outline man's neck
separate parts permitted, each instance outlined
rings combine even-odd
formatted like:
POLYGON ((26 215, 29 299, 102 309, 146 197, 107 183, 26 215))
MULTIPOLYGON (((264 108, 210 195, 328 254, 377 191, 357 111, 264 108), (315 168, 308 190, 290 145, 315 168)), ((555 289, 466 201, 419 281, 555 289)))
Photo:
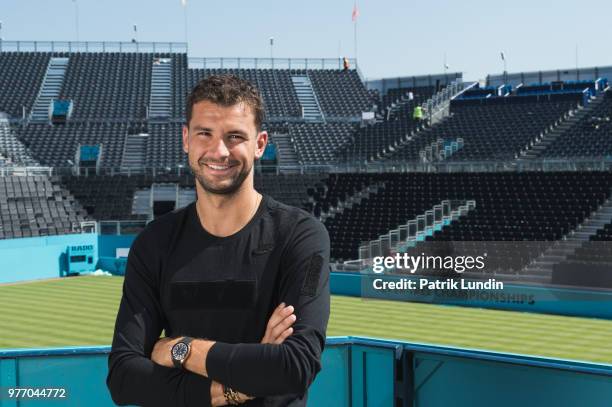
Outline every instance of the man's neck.
POLYGON ((197 194, 198 198, 196 203, 196 207, 200 223, 207 232, 215 236, 222 237, 229 236, 241 230, 252 218, 255 214, 261 200, 260 195, 252 186, 243 186, 233 194, 228 195, 216 194, 205 191, 200 185, 196 185, 197 194))

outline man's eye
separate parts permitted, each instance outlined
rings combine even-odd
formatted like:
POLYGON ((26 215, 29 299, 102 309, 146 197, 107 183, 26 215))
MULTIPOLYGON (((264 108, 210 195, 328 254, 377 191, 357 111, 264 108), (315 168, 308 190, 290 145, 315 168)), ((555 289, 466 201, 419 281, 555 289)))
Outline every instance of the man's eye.
POLYGON ((234 140, 241 139, 242 139, 242 136, 238 135, 230 135, 229 137, 234 140))

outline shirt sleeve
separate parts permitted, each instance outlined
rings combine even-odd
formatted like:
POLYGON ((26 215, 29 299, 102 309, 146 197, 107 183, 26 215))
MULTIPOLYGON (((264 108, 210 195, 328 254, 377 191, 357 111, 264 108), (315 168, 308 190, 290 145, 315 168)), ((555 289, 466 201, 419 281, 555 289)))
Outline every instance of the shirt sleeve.
POLYGON ((250 343, 232 344, 217 342, 212 346, 207 356, 206 365, 209 378, 225 384, 241 392, 254 396, 269 396, 285 394, 304 394, 321 368, 320 360, 324 347, 330 308, 329 275, 329 236, 322 223, 311 217, 304 217, 296 226, 290 240, 282 256, 279 286, 281 301, 294 306, 297 319, 293 326, 294 332, 281 344, 256 344, 250 343))
POLYGON ((159 365, 150 359, 153 348, 164 326, 164 319, 160 303, 158 277, 152 273, 156 266, 152 261, 156 261, 155 248, 144 243, 144 230, 136 239, 129 252, 123 288, 123 293, 117 317, 112 345, 108 360, 108 375, 106 381, 113 401, 119 405, 164 406, 176 405, 205 407, 211 405, 210 394, 211 380, 200 375, 178 369, 159 365))

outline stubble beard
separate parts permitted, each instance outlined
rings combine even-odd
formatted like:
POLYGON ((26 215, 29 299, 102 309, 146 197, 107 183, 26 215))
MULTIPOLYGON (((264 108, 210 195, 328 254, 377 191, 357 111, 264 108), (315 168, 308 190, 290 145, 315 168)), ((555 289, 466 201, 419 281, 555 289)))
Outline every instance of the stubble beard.
POLYGON ((207 181, 200 168, 205 164, 200 164, 199 162, 196 164, 198 168, 194 168, 191 164, 191 170, 195 177, 199 185, 207 192, 212 194, 225 195, 231 195, 235 193, 242 185, 246 179, 249 175, 253 168, 254 164, 253 164, 247 169, 243 166, 241 171, 237 175, 228 186, 220 188, 216 188, 207 181))

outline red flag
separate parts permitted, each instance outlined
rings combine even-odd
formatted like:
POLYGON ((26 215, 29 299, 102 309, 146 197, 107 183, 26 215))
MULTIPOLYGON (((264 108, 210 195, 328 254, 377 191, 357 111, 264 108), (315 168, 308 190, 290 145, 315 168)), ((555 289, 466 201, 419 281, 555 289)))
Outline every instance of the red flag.
POLYGON ((355 22, 359 16, 359 9, 357 5, 357 3, 355 3, 354 6, 352 13, 352 21, 355 22))

